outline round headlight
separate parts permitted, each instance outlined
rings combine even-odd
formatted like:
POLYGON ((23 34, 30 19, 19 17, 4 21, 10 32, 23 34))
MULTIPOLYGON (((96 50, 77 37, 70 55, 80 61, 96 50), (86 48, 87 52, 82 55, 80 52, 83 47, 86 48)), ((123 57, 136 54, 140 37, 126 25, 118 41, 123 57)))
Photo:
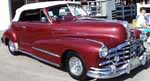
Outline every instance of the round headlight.
POLYGON ((99 55, 101 58, 105 58, 108 54, 108 48, 105 46, 104 46, 100 48, 99 51, 99 55))

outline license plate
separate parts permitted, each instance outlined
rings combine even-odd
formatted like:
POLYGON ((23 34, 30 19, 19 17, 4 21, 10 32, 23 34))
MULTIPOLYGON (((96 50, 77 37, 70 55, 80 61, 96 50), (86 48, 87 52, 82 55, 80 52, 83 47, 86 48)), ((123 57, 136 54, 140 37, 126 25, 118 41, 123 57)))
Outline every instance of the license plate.
POLYGON ((138 58, 134 58, 130 60, 130 65, 131 69, 133 69, 139 66, 140 62, 138 58))

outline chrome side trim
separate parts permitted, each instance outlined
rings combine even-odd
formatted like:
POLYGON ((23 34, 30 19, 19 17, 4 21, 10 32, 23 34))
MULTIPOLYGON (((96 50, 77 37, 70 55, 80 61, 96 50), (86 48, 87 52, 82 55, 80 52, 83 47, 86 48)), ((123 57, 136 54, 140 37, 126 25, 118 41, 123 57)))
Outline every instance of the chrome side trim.
POLYGON ((90 39, 85 39, 92 42, 97 43, 101 45, 102 45, 103 48, 105 46, 104 43, 96 40, 90 39))
POLYGON ((35 58, 46 63, 53 65, 57 67, 60 67, 60 65, 49 61, 42 58, 38 57, 31 53, 21 50, 18 51, 21 52, 35 58))
POLYGON ((52 56, 60 58, 60 56, 59 55, 45 50, 39 48, 33 47, 31 48, 34 49, 34 50, 42 52, 52 56))

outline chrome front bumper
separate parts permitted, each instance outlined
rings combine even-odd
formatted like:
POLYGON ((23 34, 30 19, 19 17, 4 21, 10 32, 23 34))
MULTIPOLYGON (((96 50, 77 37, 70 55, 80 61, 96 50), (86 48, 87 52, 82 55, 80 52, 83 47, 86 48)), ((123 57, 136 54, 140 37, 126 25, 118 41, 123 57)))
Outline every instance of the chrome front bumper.
POLYGON ((148 55, 143 54, 143 55, 139 57, 131 58, 130 60, 126 61, 126 63, 120 67, 118 69, 115 65, 115 64, 108 66, 104 68, 99 68, 101 69, 97 68, 92 68, 94 67, 90 68, 91 69, 87 72, 87 76, 94 78, 101 79, 107 79, 116 77, 127 73, 128 74, 130 74, 130 71, 136 68, 141 65, 145 65, 146 61, 146 56, 148 55))

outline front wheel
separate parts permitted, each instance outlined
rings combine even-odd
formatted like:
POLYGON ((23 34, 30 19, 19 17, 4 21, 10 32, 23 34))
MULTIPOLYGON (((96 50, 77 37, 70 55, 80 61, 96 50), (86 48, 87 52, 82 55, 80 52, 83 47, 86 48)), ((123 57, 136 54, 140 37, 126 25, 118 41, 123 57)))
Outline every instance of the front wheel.
POLYGON ((8 42, 8 46, 9 52, 13 55, 18 55, 18 43, 15 43, 10 40, 8 42))
POLYGON ((86 69, 84 64, 83 61, 79 55, 73 52, 71 52, 68 54, 67 61, 67 65, 66 63, 67 69, 68 71, 71 76, 72 77, 77 80, 83 81, 88 80, 88 79, 86 75, 86 69))

